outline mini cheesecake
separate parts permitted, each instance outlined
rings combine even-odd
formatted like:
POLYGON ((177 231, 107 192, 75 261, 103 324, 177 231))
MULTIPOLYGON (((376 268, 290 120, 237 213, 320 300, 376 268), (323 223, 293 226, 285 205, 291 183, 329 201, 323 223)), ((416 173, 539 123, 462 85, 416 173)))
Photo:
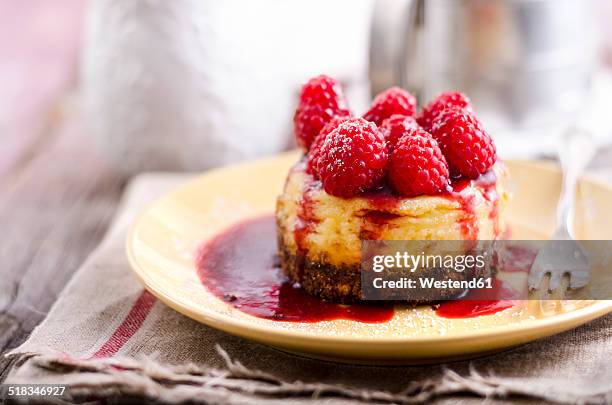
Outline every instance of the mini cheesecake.
POLYGON ((503 184, 507 175, 502 165, 498 162, 488 171, 475 180, 462 179, 451 183, 448 190, 436 195, 425 195, 411 198, 399 196, 385 188, 349 198, 336 197, 325 192, 320 181, 308 173, 306 162, 302 160, 290 169, 282 194, 277 198, 276 217, 280 261, 284 273, 292 282, 299 283, 306 292, 329 301, 347 303, 359 301, 361 297, 361 244, 363 240, 495 240, 505 233, 506 228, 503 218, 503 209, 509 197, 503 184))
MULTIPOLYGON (((502 184, 506 175, 498 159, 493 139, 478 120, 467 95, 452 91, 443 93, 431 101, 416 115, 417 98, 404 89, 393 87, 378 94, 364 117, 357 117, 348 108, 339 83, 329 76, 321 75, 308 81, 302 88, 294 120, 294 136, 307 155, 289 171, 284 189, 277 202, 276 216, 280 262, 286 276, 310 294, 332 302, 348 303, 362 300, 361 276, 362 240, 417 241, 409 250, 428 246, 427 254, 444 247, 427 241, 461 241, 494 240, 504 233, 503 208, 508 197, 502 184)), ((462 281, 489 275, 493 268, 460 271, 436 265, 421 269, 435 280, 449 279, 462 281)), ((414 291, 407 298, 409 302, 420 303, 457 298, 465 289, 446 289, 441 293, 418 295, 414 291)), ((454 244, 452 255, 472 254, 480 244, 470 243, 454 244)), ((381 298, 392 300, 393 296, 386 294, 381 298)), ((378 253, 367 251, 364 256, 378 253)))

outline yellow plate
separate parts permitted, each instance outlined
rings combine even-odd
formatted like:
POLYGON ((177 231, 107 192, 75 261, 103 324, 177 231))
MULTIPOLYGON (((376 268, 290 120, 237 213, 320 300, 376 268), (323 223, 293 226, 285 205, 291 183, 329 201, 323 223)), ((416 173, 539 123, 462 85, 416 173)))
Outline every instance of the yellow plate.
MULTIPOLYGON (((288 168, 299 158, 295 152, 273 158, 214 171, 196 178, 159 199, 140 215, 128 236, 127 253, 135 273, 149 291, 172 308, 198 321, 233 334, 292 352, 347 362, 416 363, 471 356, 502 349, 568 330, 612 311, 612 301, 591 301, 569 306, 560 304, 550 312, 531 302, 492 315, 463 319, 439 318, 430 307, 398 309, 390 321, 380 324, 371 324, 345 320, 304 323, 280 322, 253 317, 231 307, 208 292, 199 281, 194 265, 194 252, 207 239, 239 220, 273 212, 276 196, 280 193, 288 168)), ((518 237, 526 238, 549 233, 553 225, 554 210, 560 187, 560 172, 552 165, 540 163, 511 161, 506 163, 510 170, 513 201, 509 207, 508 218, 518 237)), ((579 185, 577 218, 577 235, 584 239, 612 239, 612 213, 609 208, 612 200, 612 186, 585 178, 579 185)))

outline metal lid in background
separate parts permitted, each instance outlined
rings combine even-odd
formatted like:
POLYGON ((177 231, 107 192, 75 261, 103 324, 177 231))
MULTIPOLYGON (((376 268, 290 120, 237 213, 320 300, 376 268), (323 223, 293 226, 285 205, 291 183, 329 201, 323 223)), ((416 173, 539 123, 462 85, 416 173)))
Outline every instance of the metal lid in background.
POLYGON ((460 90, 469 95, 479 116, 495 137, 529 137, 550 135, 575 120, 593 87, 593 74, 597 71, 599 42, 597 11, 600 3, 596 0, 376 0, 371 37, 370 62, 370 77, 373 94, 393 85, 399 85, 417 94, 421 104, 444 90, 460 90))

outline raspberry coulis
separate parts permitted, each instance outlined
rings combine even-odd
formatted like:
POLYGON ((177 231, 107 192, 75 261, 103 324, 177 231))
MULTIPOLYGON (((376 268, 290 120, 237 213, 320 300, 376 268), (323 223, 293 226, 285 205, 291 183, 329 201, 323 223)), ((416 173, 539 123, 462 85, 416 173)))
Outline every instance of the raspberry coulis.
POLYGON ((507 299, 496 299, 496 297, 502 297, 507 298, 517 294, 513 291, 509 289, 498 279, 494 278, 492 289, 476 289, 469 292, 468 296, 461 300, 442 302, 436 310, 436 315, 446 318, 467 318, 493 314, 512 307, 516 305, 516 301, 507 299))
POLYGON ((451 184, 447 193, 441 194, 447 198, 460 202, 464 217, 460 220, 462 236, 464 240, 477 240, 479 231, 475 203, 475 194, 466 191, 471 188, 475 188, 481 190, 483 196, 488 202, 492 204, 492 209, 489 216, 494 225, 494 234, 499 235, 499 220, 498 209, 499 195, 496 186, 497 178, 496 174, 492 169, 485 173, 474 180, 460 178, 451 180, 451 184))
POLYGON ((233 226, 202 246, 198 252, 196 263, 199 278, 206 288, 213 294, 235 308, 252 316, 279 321, 298 322, 314 322, 344 319, 370 323, 386 322, 393 317, 394 310, 392 305, 342 305, 326 302, 309 295, 298 286, 290 283, 283 275, 276 257, 277 250, 275 221, 273 216, 266 216, 245 221, 233 226))
MULTIPOLYGON (((319 222, 316 218, 313 211, 314 205, 311 194, 316 187, 316 183, 309 183, 305 188, 302 193, 301 201, 298 207, 297 220, 294 229, 294 237, 297 247, 297 252, 299 257, 303 257, 307 254, 306 242, 306 238, 312 231, 315 225, 319 222)), ((303 269, 301 266, 300 269, 299 276, 302 277, 303 269)))
MULTIPOLYGON (((497 177, 494 170, 490 170, 475 180, 462 178, 452 179, 448 189, 438 195, 458 202, 461 206, 464 215, 460 220, 462 238, 466 240, 477 240, 479 231, 475 203, 475 196, 471 189, 479 189, 483 196, 493 207, 489 215, 495 227, 494 233, 499 235, 499 220, 498 209, 499 195, 496 187, 497 177)), ((364 213, 364 226, 360 233, 361 239, 370 240, 377 240, 384 229, 390 222, 399 216, 389 212, 400 203, 399 199, 387 185, 377 190, 366 193, 362 197, 367 198, 373 209, 364 213)), ((309 233, 318 222, 313 212, 314 206, 311 196, 312 191, 321 187, 320 182, 313 180, 307 180, 303 191, 298 213, 298 222, 293 232, 299 249, 303 250, 304 242, 309 233)))
MULTIPOLYGON (((198 276, 207 290, 236 309, 253 316, 270 320, 307 323, 340 319, 345 319, 368 323, 381 323, 390 320, 394 314, 393 305, 367 304, 341 305, 323 301, 307 294, 297 285, 290 283, 282 273, 277 259, 276 230, 273 216, 265 216, 241 222, 224 231, 203 245, 198 252, 196 262, 198 276)), ((448 301, 441 304, 436 310, 438 316, 450 318, 465 318, 491 314, 504 310, 514 305, 513 300, 492 300, 490 295, 482 297, 482 292, 476 291, 464 301, 448 301)), ((494 285, 493 296, 504 287, 498 283, 494 285)), ((500 296, 508 297, 507 292, 500 296)))

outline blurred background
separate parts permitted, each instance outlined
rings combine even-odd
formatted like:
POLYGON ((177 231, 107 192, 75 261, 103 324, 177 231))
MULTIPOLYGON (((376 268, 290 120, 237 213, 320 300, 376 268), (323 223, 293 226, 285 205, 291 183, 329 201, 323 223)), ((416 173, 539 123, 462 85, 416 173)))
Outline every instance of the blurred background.
POLYGON ((421 104, 445 89, 457 89, 468 93, 504 157, 533 157, 553 154, 559 134, 576 123, 588 127, 604 145, 612 135, 607 113, 612 107, 612 0, 225 0, 7 0, 0 3, 0 139, 2 147, 0 173, 28 161, 63 128, 79 126, 69 146, 81 152, 69 157, 71 169, 94 158, 124 177, 146 170, 200 170, 272 154, 293 147, 292 116, 301 82, 321 72, 341 80, 354 111, 363 113, 373 94, 397 84, 417 94, 421 104))
POLYGON ((460 89, 472 98, 479 116, 496 140, 501 156, 527 158, 553 157, 561 135, 575 125, 591 132, 601 152, 596 164, 612 166, 612 22, 612 0, 124 0, 4 0, 0 2, 0 223, 5 237, 0 247, 0 351, 17 345, 42 318, 71 275, 102 238, 130 176, 145 171, 196 171, 270 155, 294 147, 291 121, 301 83, 322 72, 341 80, 354 113, 363 113, 374 94, 392 85, 402 85, 417 95, 421 104, 441 90, 460 89))
MULTIPOLYGON (((375 93, 397 84, 415 93, 422 104, 442 90, 457 89, 468 93, 503 157, 535 158, 554 157, 562 134, 576 125, 590 133, 601 152, 595 163, 609 182, 612 176, 612 0, 1 0, 0 5, 0 223, 4 237, 0 247, 0 353, 19 344, 42 319, 75 270, 101 241, 130 177, 144 171, 197 171, 271 155, 294 147, 292 119, 301 83, 322 72, 341 80, 354 113, 363 113, 375 93)), ((0 380, 6 367, 0 359, 0 380)))

